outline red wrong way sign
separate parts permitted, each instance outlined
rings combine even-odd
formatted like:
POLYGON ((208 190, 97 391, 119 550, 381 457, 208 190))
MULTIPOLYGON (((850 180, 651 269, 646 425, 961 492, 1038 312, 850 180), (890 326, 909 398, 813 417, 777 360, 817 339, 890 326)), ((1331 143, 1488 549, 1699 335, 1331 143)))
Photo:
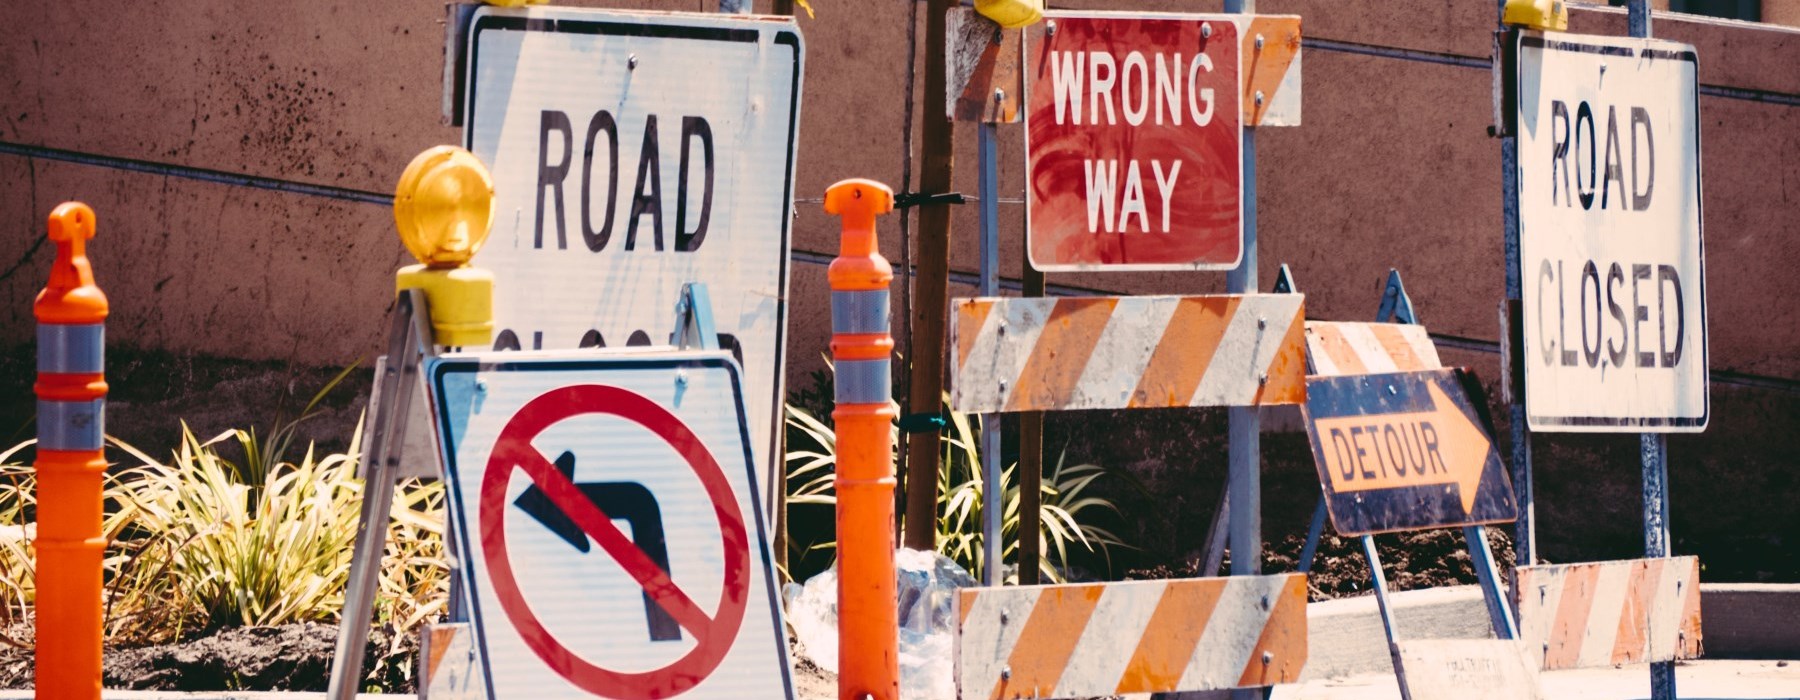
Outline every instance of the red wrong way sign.
POLYGON ((442 359, 430 367, 434 400, 445 441, 452 507, 491 697, 660 698, 792 697, 765 529, 760 519, 737 369, 724 353, 714 354, 534 359, 483 365, 466 360, 442 359))
POLYGON ((1041 45, 1027 48, 1028 247, 1034 267, 1047 271, 1232 269, 1242 256, 1240 30, 1232 19, 1192 15, 1090 16, 1049 13, 1041 45))

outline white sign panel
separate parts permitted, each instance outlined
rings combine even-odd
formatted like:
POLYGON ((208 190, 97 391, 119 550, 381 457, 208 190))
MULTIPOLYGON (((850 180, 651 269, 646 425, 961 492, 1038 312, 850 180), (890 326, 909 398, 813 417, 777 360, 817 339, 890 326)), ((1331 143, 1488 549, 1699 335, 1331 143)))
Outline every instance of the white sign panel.
POLYGON ((680 287, 691 280, 709 284, 720 342, 742 362, 759 477, 770 494, 780 426, 794 153, 803 49, 793 21, 716 15, 644 14, 564 8, 506 9, 485 6, 474 13, 468 34, 464 145, 490 167, 496 186, 494 231, 474 262, 495 272, 496 349, 564 349, 668 344, 680 287))
POLYGON ((793 698, 785 636, 774 588, 775 574, 757 493, 739 369, 727 353, 564 352, 439 357, 426 365, 443 448, 456 541, 490 698, 502 698, 793 698))
POLYGON ((1700 151, 1695 50, 1691 46, 1658 40, 1525 32, 1520 39, 1517 83, 1518 197, 1524 352, 1527 415, 1532 430, 1559 432, 1670 432, 1703 430, 1709 417, 1708 350, 1702 238, 1700 151))

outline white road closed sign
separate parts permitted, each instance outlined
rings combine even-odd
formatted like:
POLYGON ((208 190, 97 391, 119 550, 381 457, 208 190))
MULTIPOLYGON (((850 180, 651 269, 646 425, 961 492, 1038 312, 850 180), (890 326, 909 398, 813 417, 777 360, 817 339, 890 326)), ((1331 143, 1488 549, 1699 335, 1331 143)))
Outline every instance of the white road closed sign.
POLYGON ((754 476, 739 370, 726 353, 644 353, 590 351, 445 357, 430 360, 426 368, 443 450, 456 541, 489 698, 610 698, 619 700, 793 698, 785 635, 775 591, 775 575, 754 476))
POLYGON ((708 283, 720 342, 742 362, 759 479, 768 493, 780 427, 793 172, 803 53, 800 36, 791 20, 687 14, 656 14, 546 7, 515 9, 483 7, 472 16, 466 49, 465 145, 489 167, 495 179, 495 222, 491 237, 474 262, 495 272, 496 349, 562 349, 667 344, 682 283, 708 283))
POLYGON ((1700 150, 1695 50, 1689 45, 1646 39, 1526 32, 1520 36, 1517 87, 1520 261, 1527 415, 1532 430, 1556 432, 1671 432, 1703 430, 1709 417, 1708 350, 1702 236, 1700 150))

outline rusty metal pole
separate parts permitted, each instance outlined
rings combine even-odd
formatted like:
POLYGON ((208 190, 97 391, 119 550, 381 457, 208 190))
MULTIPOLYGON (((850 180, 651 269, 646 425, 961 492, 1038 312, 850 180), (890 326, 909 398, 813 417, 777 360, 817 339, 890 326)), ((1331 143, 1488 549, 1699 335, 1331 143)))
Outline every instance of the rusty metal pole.
MULTIPOLYGON (((909 347, 911 366, 908 407, 910 413, 932 413, 942 410, 949 265, 950 209, 947 203, 932 202, 922 205, 919 218, 916 291, 911 310, 913 333, 909 347)), ((909 549, 934 550, 939 437, 936 432, 908 433, 906 452, 906 521, 903 541, 909 549)), ((944 194, 952 188, 954 122, 934 110, 924 109, 920 191, 926 194, 944 194)), ((946 103, 946 15, 955 4, 954 0, 929 0, 926 13, 925 105, 941 105, 946 103)))
POLYGON ((105 396, 108 388, 104 378, 104 321, 109 311, 108 300, 95 283, 84 245, 95 233, 95 213, 85 204, 71 201, 58 206, 49 217, 49 237, 57 248, 48 283, 33 304, 37 324, 37 476, 36 657, 36 697, 48 700, 99 700, 101 693, 102 634, 102 562, 105 546, 102 530, 102 485, 106 464, 103 453, 105 396))
POLYGON ((891 267, 878 251, 874 218, 893 209, 893 194, 888 187, 874 181, 853 179, 836 183, 826 191, 825 211, 842 217, 840 252, 829 268, 833 336, 831 350, 836 369, 834 422, 836 426, 836 529, 838 541, 839 700, 898 700, 898 624, 893 532, 895 485, 893 423, 898 414, 891 401, 891 360, 893 345, 890 328, 889 291, 894 275, 891 267))

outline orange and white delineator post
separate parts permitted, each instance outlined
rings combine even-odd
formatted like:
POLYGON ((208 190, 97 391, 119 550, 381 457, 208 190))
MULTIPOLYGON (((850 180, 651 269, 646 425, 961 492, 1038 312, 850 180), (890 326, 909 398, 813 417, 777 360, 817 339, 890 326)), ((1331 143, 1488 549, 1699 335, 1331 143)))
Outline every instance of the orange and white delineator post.
POLYGON ((98 700, 101 688, 102 632, 102 484, 106 464, 103 456, 105 384, 104 375, 104 320, 108 314, 108 300, 95 283, 84 245, 95 233, 95 213, 85 204, 67 201, 49 215, 48 235, 57 248, 48 283, 37 297, 33 308, 37 321, 37 451, 36 622, 36 697, 45 700, 98 700))
POLYGON ((890 365, 894 343, 890 333, 889 290, 893 277, 892 268, 878 251, 874 218, 892 211, 895 197, 887 186, 869 180, 851 179, 832 184, 825 194, 824 211, 842 217, 840 252, 827 271, 832 295, 832 354, 836 370, 834 419, 836 427, 837 472, 835 480, 838 565, 839 672, 838 693, 840 700, 898 700, 897 604, 895 575, 894 502, 895 479, 893 425, 898 413, 891 400, 890 365))

